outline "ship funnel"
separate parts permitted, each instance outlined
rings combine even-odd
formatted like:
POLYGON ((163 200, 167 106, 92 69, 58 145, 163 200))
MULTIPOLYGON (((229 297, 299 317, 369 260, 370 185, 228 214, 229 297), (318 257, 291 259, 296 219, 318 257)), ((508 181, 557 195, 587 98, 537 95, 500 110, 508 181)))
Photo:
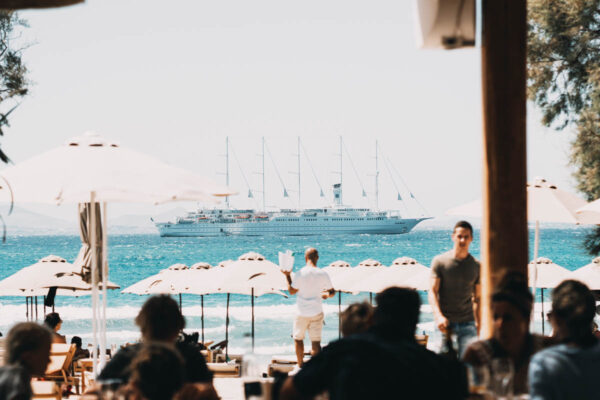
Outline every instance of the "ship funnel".
POLYGON ((341 183, 339 183, 333 185, 333 190, 334 204, 340 206, 342 205, 342 192, 341 183))

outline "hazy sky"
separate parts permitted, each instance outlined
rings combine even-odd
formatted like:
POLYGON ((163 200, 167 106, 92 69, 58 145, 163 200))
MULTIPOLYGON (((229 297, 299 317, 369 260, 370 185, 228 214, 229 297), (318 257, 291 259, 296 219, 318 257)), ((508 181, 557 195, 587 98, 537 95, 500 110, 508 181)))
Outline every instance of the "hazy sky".
MULTIPOLYGON (((351 0, 311 1, 252 0, 195 1, 87 0, 83 5, 53 10, 20 12, 30 25, 22 39, 32 45, 23 53, 33 83, 31 93, 14 113, 2 145, 16 163, 59 144, 90 129, 122 144, 216 179, 223 180, 225 136, 229 136, 240 163, 252 188, 260 192, 260 138, 264 136, 292 199, 286 199, 270 159, 266 159, 267 204, 285 207, 297 205, 297 179, 296 138, 300 135, 328 199, 319 199, 317 185, 302 155, 303 206, 330 203, 330 185, 337 181, 339 138, 341 134, 369 197, 364 200, 348 158, 344 158, 344 198, 348 204, 373 206, 375 139, 380 142, 380 207, 405 210, 396 200, 394 184, 382 159, 387 158, 432 216, 481 196, 481 116, 480 53, 478 49, 451 51, 418 50, 415 45, 412 2, 392 0, 358 1, 351 0)), ((571 171, 567 164, 571 134, 544 129, 534 108, 529 107, 528 177, 542 176, 572 191, 571 171)), ((241 191, 234 204, 242 207, 255 205, 245 196, 247 189, 233 156, 231 160, 231 185, 241 191)), ((111 205, 111 214, 154 212, 149 206, 111 205)), ((412 204, 407 204, 411 213, 419 210, 412 204)), ((405 196, 400 179, 394 178, 405 196)))

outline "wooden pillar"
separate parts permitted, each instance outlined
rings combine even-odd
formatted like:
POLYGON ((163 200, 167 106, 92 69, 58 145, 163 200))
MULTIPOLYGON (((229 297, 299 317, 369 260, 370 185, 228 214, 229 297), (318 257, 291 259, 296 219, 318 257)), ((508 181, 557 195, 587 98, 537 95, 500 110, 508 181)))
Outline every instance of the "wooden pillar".
POLYGON ((482 0, 482 51, 483 128, 483 216, 481 237, 482 274, 482 336, 488 337, 492 334, 490 296, 499 273, 506 269, 514 269, 527 273, 528 248, 526 182, 526 40, 527 36, 526 13, 526 0, 482 0))

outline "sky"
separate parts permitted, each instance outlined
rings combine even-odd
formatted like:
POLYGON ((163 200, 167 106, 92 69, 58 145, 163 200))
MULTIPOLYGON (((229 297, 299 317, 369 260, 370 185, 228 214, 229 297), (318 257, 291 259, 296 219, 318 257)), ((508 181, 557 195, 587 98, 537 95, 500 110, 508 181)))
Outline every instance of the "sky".
MULTIPOLYGON (((379 145, 379 207, 413 214, 443 215, 445 210, 481 197, 482 167, 482 138, 480 52, 477 48, 448 51, 416 49, 412 2, 388 0, 359 1, 353 0, 307 1, 255 0, 192 1, 86 0, 84 4, 60 9, 23 11, 19 13, 31 26, 22 32, 23 58, 30 72, 31 91, 11 117, 11 125, 2 141, 2 147, 16 163, 66 142, 70 138, 91 130, 123 145, 224 183, 226 136, 230 141, 230 185, 241 193, 231 201, 237 207, 261 207, 261 140, 262 136, 273 159, 265 158, 266 204, 272 207, 298 206, 297 143, 299 136, 308 154, 301 153, 301 207, 331 204, 331 184, 338 182, 340 135, 348 152, 343 157, 344 202, 351 205, 374 207, 375 140, 379 145), (405 199, 412 192, 423 208, 411 201, 397 202, 396 185, 405 199), (319 186, 311 173, 311 164, 327 197, 319 198, 319 186), (248 200, 244 174, 256 197, 248 200), (290 196, 284 199, 280 175, 290 196), (361 197, 362 187, 369 196, 361 197), (389 169, 397 171, 391 179, 389 169)), ((539 111, 528 104, 528 180, 540 175, 564 189, 575 191, 568 159, 571 132, 556 132, 541 126, 539 111)), ((162 206, 110 204, 111 216, 159 212, 179 205, 162 206)), ((76 216, 72 206, 26 206, 30 209, 56 216, 76 216)))

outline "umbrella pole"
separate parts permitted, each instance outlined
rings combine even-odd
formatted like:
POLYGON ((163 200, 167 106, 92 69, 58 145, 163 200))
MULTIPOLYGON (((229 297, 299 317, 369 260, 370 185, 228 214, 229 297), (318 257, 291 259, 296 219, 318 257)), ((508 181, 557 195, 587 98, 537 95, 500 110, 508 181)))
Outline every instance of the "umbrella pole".
POLYGON ((254 324, 255 320, 254 315, 254 288, 251 288, 251 328, 252 346, 252 350, 254 353, 255 341, 255 328, 254 324))
POLYGON ((201 295, 201 338, 203 345, 205 341, 204 332, 204 302, 203 295, 201 295))
POLYGON ((29 298, 30 297, 26 296, 26 318, 28 322, 29 320, 29 298))
POLYGON ((227 362, 228 354, 228 350, 229 346, 228 339, 229 316, 229 307, 230 297, 230 293, 227 293, 226 312, 226 329, 225 336, 226 346, 225 350, 226 360, 227 362))
MULTIPOLYGON (((535 311, 535 300, 536 296, 538 273, 537 261, 539 249, 539 221, 536 220, 535 223, 534 247, 533 272, 532 283, 532 287, 534 302, 533 306, 535 311)), ((534 322, 533 318, 531 322, 532 328, 533 333, 534 322)))
POLYGON ((182 295, 183 294, 179 293, 179 308, 181 312, 182 310, 182 295))
POLYGON ((338 291, 338 338, 341 338, 341 295, 341 291, 338 291))
POLYGON ((98 375, 98 338, 97 330, 98 332, 98 317, 97 313, 98 309, 98 292, 97 269, 98 268, 96 224, 97 225, 95 209, 95 193, 93 190, 90 194, 89 212, 90 218, 88 226, 90 233, 91 264, 92 304, 92 344, 93 346, 92 355, 93 377, 98 375))
POLYGON ((102 271, 102 310, 101 315, 100 338, 100 346, 101 350, 99 363, 100 369, 103 369, 106 363, 106 359, 105 355, 107 344, 106 326, 107 322, 106 314, 107 306, 107 284, 108 280, 107 245, 107 203, 103 201, 102 206, 103 209, 101 217, 102 219, 101 223, 102 241, 101 265, 102 271))
POLYGON ((372 306, 373 302, 373 293, 371 292, 369 292, 370 303, 372 306))
POLYGON ((35 296, 35 318, 37 322, 38 319, 38 296, 35 296))
POLYGON ((542 335, 544 335, 545 331, 545 325, 544 306, 544 288, 541 288, 541 302, 542 302, 541 306, 542 328, 542 335))

